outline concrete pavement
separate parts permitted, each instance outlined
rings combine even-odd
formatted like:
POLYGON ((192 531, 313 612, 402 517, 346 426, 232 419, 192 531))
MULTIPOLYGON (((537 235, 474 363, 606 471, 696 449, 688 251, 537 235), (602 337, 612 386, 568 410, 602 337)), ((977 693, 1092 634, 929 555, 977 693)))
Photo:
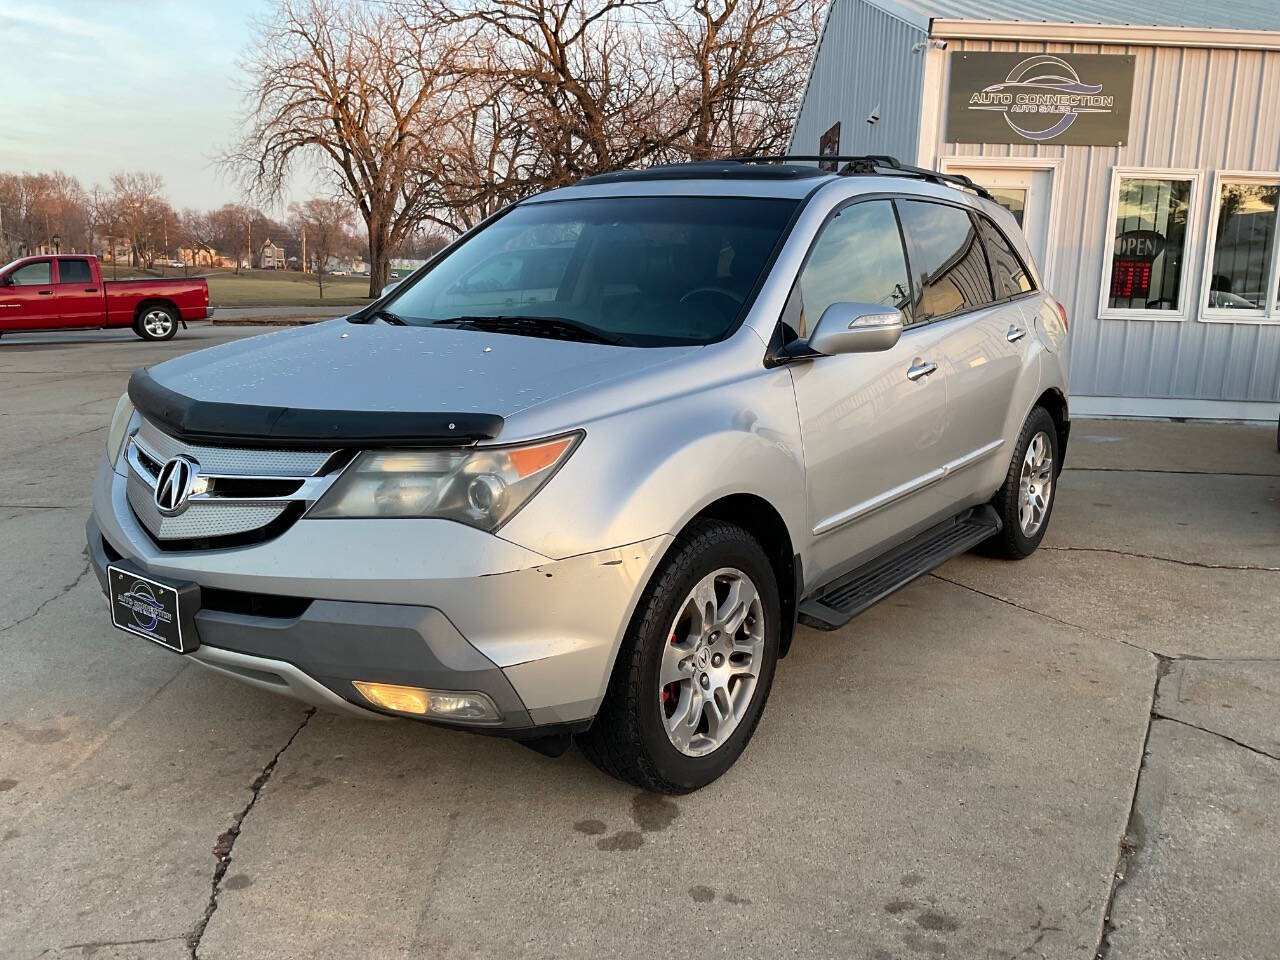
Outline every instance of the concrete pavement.
POLYGON ((200 326, 156 346, 109 333, 5 337, 0 350, 0 578, 0 832, 0 958, 511 957, 1076 957, 1271 957, 1280 934, 1276 809, 1280 809, 1280 641, 1280 464, 1271 430, 1226 426, 1079 422, 1046 548, 1020 565, 964 556, 835 633, 800 632, 751 747, 727 777, 691 797, 652 797, 602 777, 576 753, 551 761, 514 744, 400 722, 376 724, 318 713, 199 670, 176 656, 113 630, 81 549, 89 483, 111 410, 132 367, 257 330, 200 326))

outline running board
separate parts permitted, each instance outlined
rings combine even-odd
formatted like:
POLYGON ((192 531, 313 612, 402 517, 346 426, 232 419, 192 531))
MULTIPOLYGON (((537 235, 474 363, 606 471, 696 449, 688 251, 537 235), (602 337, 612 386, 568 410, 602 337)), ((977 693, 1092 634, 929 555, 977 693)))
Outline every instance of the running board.
POLYGON ((1000 532, 1003 526, 995 510, 989 505, 962 514, 928 530, 902 545, 819 588, 799 605, 799 620, 808 626, 823 630, 837 629, 887 596, 916 579, 1000 532))

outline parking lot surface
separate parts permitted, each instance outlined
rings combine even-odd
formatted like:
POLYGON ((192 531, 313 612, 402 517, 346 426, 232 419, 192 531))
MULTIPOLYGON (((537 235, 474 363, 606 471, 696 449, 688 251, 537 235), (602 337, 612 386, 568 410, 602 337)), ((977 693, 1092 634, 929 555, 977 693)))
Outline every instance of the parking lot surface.
POLYGON ((143 344, 128 333, 5 336, 0 347, 0 657, 0 958, 655 957, 1050 958, 1275 957, 1280 924, 1280 465, 1273 429, 1211 424, 1076 422, 1050 533, 1040 552, 1020 565, 963 556, 834 633, 800 630, 751 747, 726 777, 697 794, 672 799, 641 793, 599 775, 575 750, 555 761, 508 742, 399 722, 366 722, 325 714, 236 684, 112 627, 82 549, 90 484, 113 407, 133 367, 260 330, 199 326, 164 344, 143 344))

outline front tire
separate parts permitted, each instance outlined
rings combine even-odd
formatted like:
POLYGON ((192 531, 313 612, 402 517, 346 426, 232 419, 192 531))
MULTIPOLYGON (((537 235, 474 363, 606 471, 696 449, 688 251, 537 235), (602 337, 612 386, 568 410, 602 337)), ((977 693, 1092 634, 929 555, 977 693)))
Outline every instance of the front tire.
POLYGON ((605 699, 592 727, 577 739, 584 753, 602 771, 647 790, 671 794, 687 793, 708 784, 726 772, 744 751, 764 710, 775 671, 780 639, 780 601, 774 572, 762 547, 745 529, 721 521, 700 520, 679 537, 646 588, 619 651, 605 699))
POLYGON ((139 314, 134 326, 135 333, 142 339, 146 341, 165 341, 173 338, 177 331, 179 320, 171 307, 157 305, 148 307, 139 314))
POLYGON ((1043 407, 1035 407, 1028 417, 1019 436, 1005 481, 992 502, 1003 523, 1002 532, 984 544, 985 552, 1006 559, 1023 559, 1035 551, 1046 533, 1055 501, 1060 460, 1057 426, 1051 415, 1043 407))

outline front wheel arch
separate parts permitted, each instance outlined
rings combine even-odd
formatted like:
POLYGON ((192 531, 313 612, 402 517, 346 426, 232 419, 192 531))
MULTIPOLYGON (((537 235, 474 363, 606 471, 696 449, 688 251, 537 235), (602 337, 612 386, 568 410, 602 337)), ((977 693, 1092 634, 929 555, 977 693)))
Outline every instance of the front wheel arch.
POLYGON ((744 529, 761 544, 769 558, 775 577, 782 609, 779 658, 787 656, 794 634, 799 601, 803 581, 800 556, 794 551, 792 540, 784 519, 772 504, 763 498, 753 494, 741 493, 721 497, 704 507, 688 521, 678 535, 703 519, 721 520, 744 529))

